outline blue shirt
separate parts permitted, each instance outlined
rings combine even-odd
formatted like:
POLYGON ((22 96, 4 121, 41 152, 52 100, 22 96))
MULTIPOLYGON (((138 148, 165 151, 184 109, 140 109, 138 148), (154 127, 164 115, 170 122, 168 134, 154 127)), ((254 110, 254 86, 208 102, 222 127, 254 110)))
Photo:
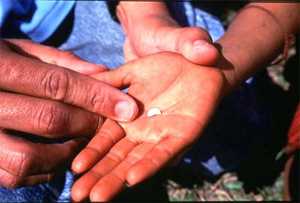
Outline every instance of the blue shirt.
POLYGON ((33 0, 0 0, 0 25, 1 31, 7 33, 12 32, 15 37, 15 33, 19 32, 25 35, 32 40, 38 42, 42 42, 51 36, 71 10, 76 2, 72 0, 64 1, 55 1, 33 0))

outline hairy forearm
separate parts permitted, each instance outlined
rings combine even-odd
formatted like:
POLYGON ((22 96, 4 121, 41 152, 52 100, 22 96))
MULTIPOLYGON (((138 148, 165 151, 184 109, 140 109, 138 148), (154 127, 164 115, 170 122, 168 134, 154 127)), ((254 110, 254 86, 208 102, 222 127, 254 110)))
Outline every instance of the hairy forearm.
POLYGON ((260 69, 264 67, 273 60, 282 51, 284 43, 284 32, 291 34, 294 34, 299 31, 300 23, 299 10, 300 12, 300 5, 296 4, 280 3, 252 3, 252 5, 260 6, 271 12, 276 18, 278 22, 272 18, 272 16, 263 10, 252 7, 244 10, 236 17, 229 27, 226 33, 218 42, 221 47, 224 58, 219 65, 224 73, 228 81, 227 91, 229 91, 260 69))

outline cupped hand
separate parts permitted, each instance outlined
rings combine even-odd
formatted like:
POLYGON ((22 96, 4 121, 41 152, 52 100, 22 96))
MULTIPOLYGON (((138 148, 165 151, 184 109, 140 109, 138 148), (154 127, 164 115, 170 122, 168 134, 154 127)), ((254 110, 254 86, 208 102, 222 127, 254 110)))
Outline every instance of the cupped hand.
POLYGON ((219 57, 219 52, 212 42, 211 38, 206 30, 199 27, 182 27, 169 16, 148 16, 142 19, 136 19, 133 26, 127 26, 128 22, 127 21, 126 12, 123 11, 122 6, 119 6, 117 13, 125 32, 126 38, 124 45, 124 50, 125 60, 128 61, 151 54, 168 51, 182 54, 187 59, 194 63, 201 65, 214 65, 219 57))
POLYGON ((9 40, 0 42, 0 118, 0 186, 11 188, 26 185, 36 184, 50 180, 58 169, 74 158, 75 155, 86 141, 87 136, 93 135, 102 121, 102 115, 122 120, 135 115, 122 112, 122 107, 114 108, 119 100, 124 108, 124 101, 128 101, 133 107, 133 112, 137 108, 134 100, 127 95, 118 90, 87 76, 75 72, 83 72, 90 74, 105 70, 104 66, 89 64, 66 52, 24 40, 9 40), (37 141, 43 137, 54 144, 37 141), (32 141, 29 137, 33 137, 37 140, 32 141), (120 119, 118 115, 126 116, 120 119), (56 143, 58 138, 60 142, 56 143))
POLYGON ((89 196, 91 201, 106 201, 111 199, 126 185, 132 186, 153 175, 179 154, 185 150, 197 139, 208 122, 221 97, 224 83, 224 77, 220 70, 211 67, 199 66, 189 62, 180 55, 172 53, 160 53, 136 60, 125 65, 118 69, 93 76, 116 87, 129 87, 128 94, 135 98, 139 101, 141 110, 138 118, 132 122, 126 123, 118 123, 108 119, 85 149, 76 157, 72 164, 73 172, 80 173, 90 170, 76 181, 72 189, 72 197, 74 201, 82 201, 89 196), (148 117, 147 112, 152 108, 159 108, 162 114, 148 117))

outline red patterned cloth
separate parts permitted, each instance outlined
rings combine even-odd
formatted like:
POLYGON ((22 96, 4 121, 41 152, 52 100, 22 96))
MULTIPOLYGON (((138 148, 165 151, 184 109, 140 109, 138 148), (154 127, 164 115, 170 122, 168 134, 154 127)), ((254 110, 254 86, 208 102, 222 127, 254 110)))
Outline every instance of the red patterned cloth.
POLYGON ((287 152, 290 153, 294 152, 295 150, 300 149, 300 103, 299 103, 295 114, 290 127, 288 135, 288 141, 287 152))

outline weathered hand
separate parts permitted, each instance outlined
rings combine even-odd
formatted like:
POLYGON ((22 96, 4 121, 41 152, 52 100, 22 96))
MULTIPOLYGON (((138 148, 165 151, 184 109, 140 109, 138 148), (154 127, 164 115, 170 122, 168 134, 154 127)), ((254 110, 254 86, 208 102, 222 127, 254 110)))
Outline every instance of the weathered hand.
POLYGON ((32 42, 33 41, 22 39, 6 39, 4 42, 5 46, 9 46, 12 50, 12 51, 24 56, 37 59, 45 63, 54 65, 69 69, 80 73, 86 75, 88 75, 106 71, 106 67, 102 65, 90 63, 85 61, 81 59, 71 52, 65 51, 52 47, 32 42))
POLYGON ((142 111, 137 119, 129 123, 117 123, 108 119, 89 144, 75 159, 72 164, 72 168, 77 174, 92 168, 76 182, 72 190, 72 198, 76 201, 81 201, 89 196, 91 201, 107 201, 119 192, 126 184, 131 186, 141 182, 152 175, 192 144, 198 138, 217 105, 220 99, 224 82, 223 76, 220 70, 210 67, 198 66, 189 62, 180 55, 171 53, 159 53, 131 62, 116 70, 99 74, 95 77, 116 87, 129 86, 128 94, 139 100, 142 111), (150 117, 146 116, 148 110, 154 107, 159 108, 163 114, 150 117))
POLYGON ((100 114, 106 114, 115 117, 117 112, 112 109, 116 101, 126 101, 127 99, 135 105, 134 100, 118 90, 96 80, 66 69, 64 67, 89 74, 105 70, 103 67, 87 63, 63 51, 22 40, 10 40, 8 41, 0 41, 0 115, 0 186, 13 187, 35 184, 50 180, 58 168, 71 160, 79 150, 82 144, 86 142, 86 137, 95 133, 98 124, 102 124, 100 114), (46 137, 50 141, 55 142, 56 138, 66 138, 69 140, 60 143, 46 144, 42 142, 35 142, 42 137, 46 137), (16 132, 23 135, 27 138, 32 136, 37 140, 33 141, 15 136, 16 132))

